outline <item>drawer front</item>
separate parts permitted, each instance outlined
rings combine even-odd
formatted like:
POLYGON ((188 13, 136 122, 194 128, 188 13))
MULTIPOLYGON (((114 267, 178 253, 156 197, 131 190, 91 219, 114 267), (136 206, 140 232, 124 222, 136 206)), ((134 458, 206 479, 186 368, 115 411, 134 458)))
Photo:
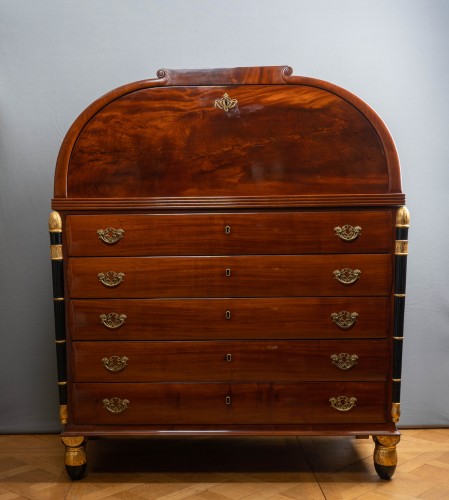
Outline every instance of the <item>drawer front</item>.
POLYGON ((247 299, 181 299, 175 300, 153 299, 125 299, 71 300, 69 304, 69 327, 73 340, 172 340, 231 339, 322 338, 385 338, 390 330, 390 299, 386 297, 324 297, 320 298, 269 298, 247 299))
POLYGON ((386 388, 383 382, 344 382, 322 383, 318 382, 303 384, 270 384, 266 383, 250 384, 153 384, 99 383, 95 384, 75 383, 72 389, 73 424, 138 425, 148 425, 165 424, 169 425, 282 424, 328 424, 380 423, 386 421, 386 388))
POLYGON ((76 215, 67 217, 67 240, 69 256, 126 256, 189 255, 275 254, 321 253, 386 253, 391 251, 393 235, 392 215, 390 211, 342 211, 312 212, 196 214, 150 215, 76 215))
POLYGON ((384 296, 390 294, 392 281, 392 260, 389 254, 372 255, 278 256, 183 257, 147 258, 70 258, 68 265, 68 290, 71 298, 108 298, 231 297, 314 296, 384 296))
POLYGON ((351 380, 356 381, 385 381, 388 369, 388 345, 386 340, 356 341, 291 341, 265 342, 249 341, 244 343, 232 341, 197 342, 76 342, 72 343, 72 379, 77 382, 226 382, 266 381, 270 382, 351 380))

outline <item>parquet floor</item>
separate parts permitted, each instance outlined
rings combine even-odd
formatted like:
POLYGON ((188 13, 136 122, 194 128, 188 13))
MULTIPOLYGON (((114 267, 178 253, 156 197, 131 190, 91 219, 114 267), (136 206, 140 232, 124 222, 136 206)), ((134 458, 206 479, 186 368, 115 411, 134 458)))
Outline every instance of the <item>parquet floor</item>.
POLYGON ((417 430, 404 430, 398 449, 399 459, 397 471, 391 481, 381 481, 374 470, 372 463, 373 440, 340 437, 232 438, 203 438, 98 439, 90 441, 88 446, 89 472, 86 478, 74 483, 66 478, 63 462, 63 447, 57 435, 0 436, 0 500, 27 499, 33 500, 50 499, 58 500, 67 499, 97 500, 102 499, 132 500, 153 499, 176 500, 182 499, 197 500, 276 500, 301 499, 306 500, 361 499, 366 500, 399 499, 449 500, 449 429, 417 430))

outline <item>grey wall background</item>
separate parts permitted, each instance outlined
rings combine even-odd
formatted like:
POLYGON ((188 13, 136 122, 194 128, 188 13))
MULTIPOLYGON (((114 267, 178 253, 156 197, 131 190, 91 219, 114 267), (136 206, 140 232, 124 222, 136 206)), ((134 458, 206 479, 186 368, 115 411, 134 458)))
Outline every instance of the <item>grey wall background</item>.
POLYGON ((446 256, 449 240, 448 208, 449 168, 449 77, 449 3, 444 0, 206 0, 40 0, 0 0, 0 285, 0 433, 58 432, 56 373, 47 224, 56 156, 65 133, 78 114, 92 101, 112 88, 131 81, 154 77, 158 68, 200 68, 290 64, 298 74, 329 80, 356 93, 377 111, 390 128, 402 159, 403 183, 412 217, 403 377, 402 426, 449 425, 448 383, 449 379, 449 269, 446 256))

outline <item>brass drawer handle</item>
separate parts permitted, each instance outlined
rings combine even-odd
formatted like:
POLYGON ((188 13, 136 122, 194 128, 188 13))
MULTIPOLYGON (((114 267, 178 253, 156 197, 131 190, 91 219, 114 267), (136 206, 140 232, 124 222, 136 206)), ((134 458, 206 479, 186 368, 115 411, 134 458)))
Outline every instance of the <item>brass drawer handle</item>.
POLYGON ((354 325, 358 318, 358 313, 356 312, 341 311, 338 313, 334 312, 330 316, 333 322, 342 329, 349 329, 354 325))
POLYGON ((358 238, 361 234, 361 232, 362 228, 359 226, 345 225, 341 227, 338 226, 334 228, 335 235, 345 241, 353 241, 358 238))
POLYGON ((232 360, 232 354, 228 353, 225 358, 227 362, 231 362, 232 360))
POLYGON ((227 310, 225 314, 225 316, 226 320, 230 320, 231 318, 231 311, 227 310))
POLYGON ((228 235, 231 233, 231 228, 228 224, 226 227, 225 225, 225 234, 228 235))
POLYGON ((349 411, 355 406, 356 406, 357 399, 355 397, 341 396, 336 397, 338 398, 333 397, 329 399, 329 401, 331 405, 334 409, 338 411, 345 412, 349 411))
POLYGON ((108 358, 106 357, 105 357, 101 360, 103 364, 104 367, 109 371, 115 373, 120 371, 124 369, 127 365, 127 363, 129 359, 125 356, 119 357, 121 356, 112 356, 108 358))
POLYGON ((106 327, 111 329, 115 329, 118 328, 123 325, 127 317, 125 314, 120 314, 120 315, 114 312, 107 314, 101 314, 99 317, 101 321, 102 324, 106 327))
POLYGON ((118 414, 123 412, 127 409, 129 404, 129 400, 125 399, 121 399, 117 397, 113 397, 109 399, 103 399, 103 405, 105 409, 114 414, 118 414))
POLYGON ((347 353, 341 353, 338 355, 333 353, 330 357, 332 363, 336 365, 339 369, 344 370, 348 370, 354 366, 357 362, 359 358, 358 355, 354 354, 351 355, 347 353))
POLYGON ((102 229, 98 229, 97 232, 99 239, 103 241, 105 243, 109 245, 115 244, 116 243, 121 239, 124 237, 124 230, 120 228, 118 229, 114 229, 116 228, 108 227, 110 228, 102 229))
POLYGON ((98 278, 105 286, 110 287, 115 287, 119 285, 123 280, 124 282, 125 274, 121 272, 117 273, 113 271, 109 271, 105 273, 99 273, 97 276, 98 278))
POLYGON ((345 285, 347 285, 355 283, 360 277, 362 273, 359 269, 355 269, 345 268, 341 270, 334 270, 333 273, 334 277, 340 282, 345 285))
POLYGON ((226 396, 225 401, 226 405, 231 405, 231 396, 226 396))
POLYGON ((226 277, 230 277, 231 275, 231 269, 229 268, 227 268, 225 272, 226 277))

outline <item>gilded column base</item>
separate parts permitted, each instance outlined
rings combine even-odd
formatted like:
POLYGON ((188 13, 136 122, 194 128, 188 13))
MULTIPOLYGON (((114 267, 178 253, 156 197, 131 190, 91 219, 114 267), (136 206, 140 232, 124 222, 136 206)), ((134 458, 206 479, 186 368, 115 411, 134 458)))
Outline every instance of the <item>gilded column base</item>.
POLYGON ((62 441, 65 446, 65 464, 67 473, 72 480, 78 480, 82 478, 87 468, 87 460, 86 445, 87 439, 83 436, 77 436, 73 437, 61 437, 62 441))
POLYGON ((375 443, 374 456, 374 464, 376 471, 380 478, 386 480, 391 479, 395 471, 397 464, 397 457, 396 446, 400 440, 400 435, 392 436, 381 436, 372 436, 375 443))

